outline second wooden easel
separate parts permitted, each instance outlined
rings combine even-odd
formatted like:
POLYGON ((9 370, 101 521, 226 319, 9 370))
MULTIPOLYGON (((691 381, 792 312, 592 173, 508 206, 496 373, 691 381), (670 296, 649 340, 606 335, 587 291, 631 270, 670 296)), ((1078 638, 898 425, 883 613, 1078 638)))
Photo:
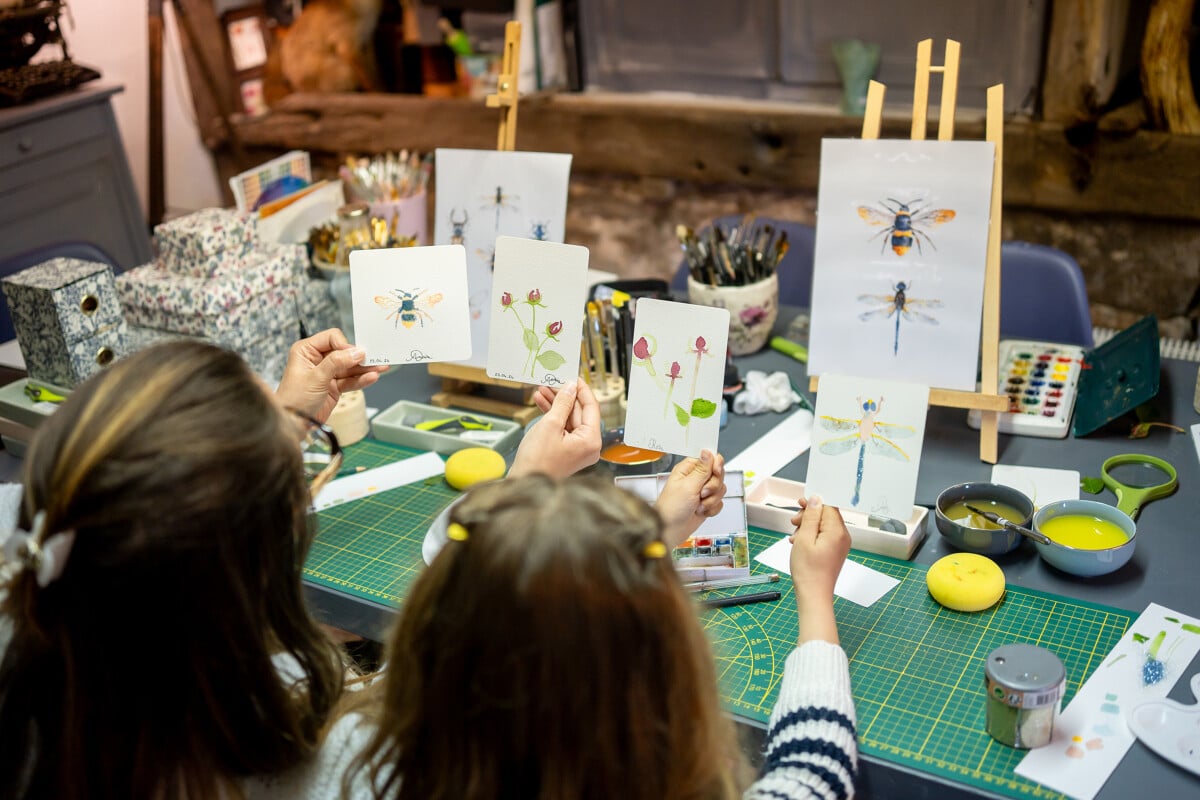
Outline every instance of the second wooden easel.
MULTIPOLYGON (((541 412, 531 401, 537 387, 490 377, 483 368, 451 363, 437 363, 428 365, 430 374, 442 378, 442 390, 432 396, 431 404, 441 407, 456 406, 510 418, 525 425, 541 412), (479 395, 483 387, 498 387, 521 392, 521 402, 517 403, 479 395)), ((506 24, 504 49, 496 94, 486 97, 486 106, 500 109, 497 149, 503 151, 514 151, 519 100, 518 85, 521 27, 519 22, 510 21, 506 24)))
MULTIPOLYGON (((979 410, 983 411, 980 432, 980 459, 993 465, 998 459, 998 414, 1009 409, 1009 398, 998 394, 998 359, 1000 284, 1000 253, 1003 147, 1003 85, 998 84, 987 89, 985 139, 993 143, 995 150, 984 286, 981 346, 981 386, 978 392, 931 388, 929 398, 930 405, 979 410)), ((943 77, 937 139, 941 141, 953 140, 961 43, 947 39, 943 66, 932 66, 932 39, 926 39, 918 43, 911 132, 911 140, 924 140, 926 136, 930 74, 939 72, 943 77)), ((870 81, 862 132, 862 139, 879 139, 885 88, 882 83, 870 81)), ((810 391, 817 391, 819 378, 810 378, 810 391)))

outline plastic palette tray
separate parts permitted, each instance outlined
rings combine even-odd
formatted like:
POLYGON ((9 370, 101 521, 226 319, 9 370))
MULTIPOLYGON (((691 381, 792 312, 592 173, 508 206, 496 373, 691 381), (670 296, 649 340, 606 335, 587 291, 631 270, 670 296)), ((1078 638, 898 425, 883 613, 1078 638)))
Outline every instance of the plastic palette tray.
MULTIPOLYGON (((1013 410, 999 416, 998 430, 1002 433, 1047 438, 1065 438, 1070 428, 1085 350, 1078 346, 1026 340, 1005 340, 1000 343, 998 388, 1010 398, 1013 410)), ((980 428, 981 414, 976 408, 968 413, 968 424, 975 429, 980 428)))
POLYGON ((376 415, 372 422, 372 427, 375 438, 395 444, 445 454, 471 447, 487 447, 503 454, 516 446, 523 434, 522 426, 515 421, 452 408, 445 408, 403 400, 376 415), (497 441, 489 443, 471 440, 456 434, 419 429, 412 426, 421 422, 452 418, 460 415, 467 416, 490 423, 490 430, 502 434, 497 441))
MULTIPOLYGON (((879 518, 849 509, 841 509, 854 549, 901 559, 909 559, 926 534, 926 520, 929 510, 915 504, 908 519, 899 521, 904 524, 905 533, 886 531, 871 523, 879 518)), ((796 512, 795 508, 782 508, 778 506, 795 506, 797 498, 806 496, 805 483, 774 477, 768 477, 758 482, 747 495, 747 516, 750 524, 776 532, 790 534, 795 529, 790 520, 796 512)))

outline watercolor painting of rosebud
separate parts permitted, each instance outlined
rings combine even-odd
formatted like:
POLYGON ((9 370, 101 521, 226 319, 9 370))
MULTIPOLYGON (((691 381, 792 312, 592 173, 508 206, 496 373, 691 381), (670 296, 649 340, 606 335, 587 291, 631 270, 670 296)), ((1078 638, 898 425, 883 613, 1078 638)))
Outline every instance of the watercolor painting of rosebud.
POLYGON ((702 449, 715 449, 717 445, 730 313, 725 309, 646 299, 637 300, 635 328, 631 353, 631 371, 624 439, 627 444, 682 455, 698 455, 702 449))
POLYGON ((556 387, 574 381, 578 375, 582 322, 586 293, 587 249, 577 246, 500 236, 496 241, 496 265, 493 283, 487 374, 492 377, 524 383, 556 387))

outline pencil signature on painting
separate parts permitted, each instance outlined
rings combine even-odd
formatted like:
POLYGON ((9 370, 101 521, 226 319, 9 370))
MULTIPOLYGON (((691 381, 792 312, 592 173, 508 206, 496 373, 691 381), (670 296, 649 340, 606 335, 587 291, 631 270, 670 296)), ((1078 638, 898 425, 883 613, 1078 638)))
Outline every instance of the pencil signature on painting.
POLYGON ((837 455, 852 452, 857 445, 858 453, 855 485, 851 503, 856 507, 859 503, 867 453, 907 462, 910 458, 901 448, 892 442, 889 438, 903 438, 913 436, 916 431, 912 426, 900 425, 876 421, 884 401, 882 394, 877 402, 869 397, 865 402, 861 396, 856 399, 863 415, 856 419, 840 418, 822 415, 818 421, 822 428, 832 431, 854 431, 847 436, 823 440, 819 445, 820 451, 828 455, 837 455))
POLYGON ((558 342, 558 334, 562 331, 563 324, 561 320, 552 321, 539 330, 536 318, 538 308, 549 308, 542 301, 542 295, 540 289, 534 288, 529 290, 524 300, 516 302, 529 306, 530 312, 530 321, 528 325, 523 320, 510 292, 504 291, 500 298, 501 313, 511 312, 522 328, 522 341, 527 351, 527 356, 522 369, 522 374, 528 373, 529 378, 533 378, 538 365, 547 370, 555 370, 564 365, 566 360, 559 352, 545 348, 550 341, 558 342))
POLYGON ((419 361, 432 360, 432 357, 422 351, 414 348, 411 352, 409 357, 410 361, 419 361))

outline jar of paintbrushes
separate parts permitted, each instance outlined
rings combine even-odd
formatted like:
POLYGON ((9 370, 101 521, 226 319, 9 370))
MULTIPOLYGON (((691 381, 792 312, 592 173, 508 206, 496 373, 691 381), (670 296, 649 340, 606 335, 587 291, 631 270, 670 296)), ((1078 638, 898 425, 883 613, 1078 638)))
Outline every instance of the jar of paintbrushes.
POLYGON ((729 348, 732 355, 745 355, 759 351, 769 338, 778 313, 778 284, 776 268, 788 248, 786 232, 778 231, 770 224, 760 224, 750 215, 735 224, 716 224, 696 235, 690 227, 679 225, 676 231, 688 268, 688 300, 693 304, 725 308, 730 312, 729 348))

